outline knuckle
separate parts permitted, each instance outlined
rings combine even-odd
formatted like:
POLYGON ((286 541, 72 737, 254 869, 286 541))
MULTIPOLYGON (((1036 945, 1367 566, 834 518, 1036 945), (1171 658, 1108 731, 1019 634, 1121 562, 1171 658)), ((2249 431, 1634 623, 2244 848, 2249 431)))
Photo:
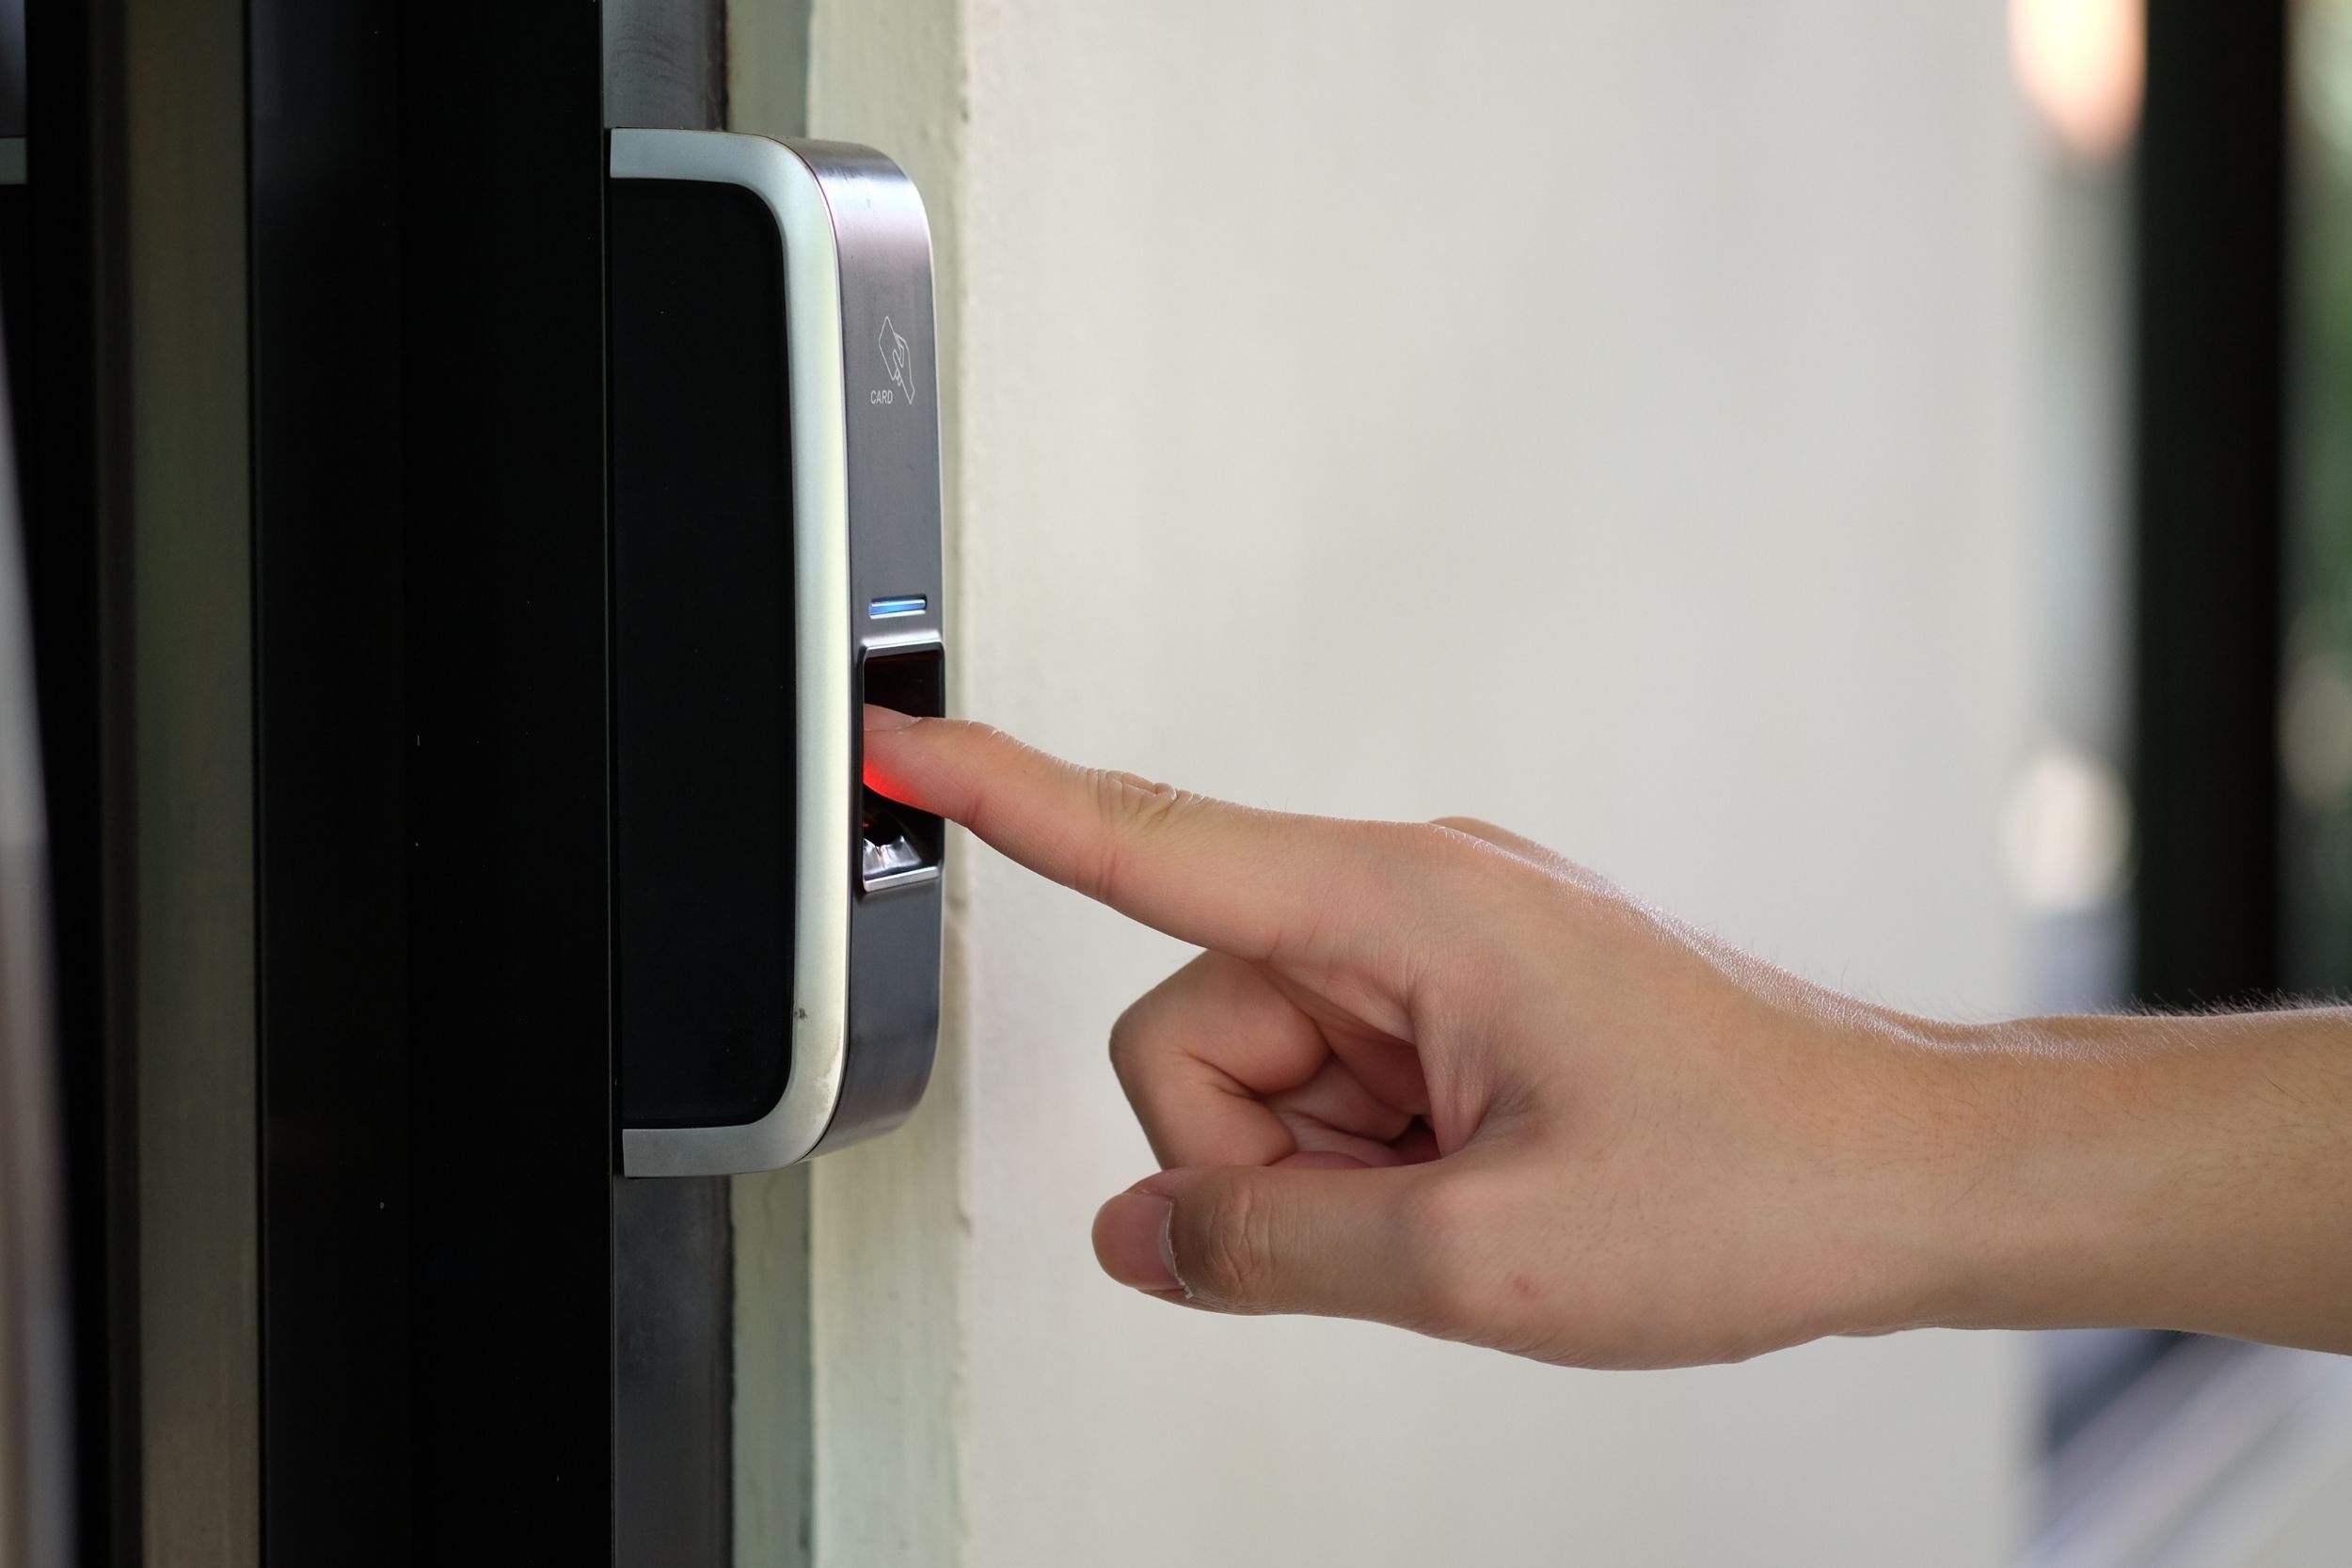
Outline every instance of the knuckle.
POLYGON ((1472 819, 1450 818, 1408 827, 1414 838, 1409 849, 1410 863, 1418 878, 1432 890, 1472 897, 1522 879, 1541 879, 1535 868, 1460 824, 1472 819))
POLYGON ((1500 1310, 1500 1293, 1494 1279, 1501 1202, 1484 1182, 1458 1175, 1432 1180, 1406 1198, 1400 1225, 1421 1300, 1434 1328, 1453 1338, 1484 1338, 1500 1310))
MULTIPOLYGON (((925 722, 944 726, 945 732, 959 743, 966 756, 1025 749, 1020 742, 993 726, 975 721, 931 720, 925 722)), ((983 837, 993 836, 996 827, 1000 801, 997 793, 986 781, 972 784, 961 818, 967 829, 983 837)))
POLYGON ((1435 864, 1447 869, 1483 869, 1500 862, 1505 855, 1488 835, 1498 831, 1471 817, 1446 817, 1421 826, 1420 831, 1425 841, 1425 851, 1435 864))
POLYGON ((1442 1175, 1414 1188, 1402 1201, 1399 1226, 1409 1255, 1435 1267, 1457 1259, 1463 1236, 1482 1226, 1484 1203, 1472 1183, 1458 1175, 1442 1175))
POLYGON ((1145 780, 1134 775, 1100 769, 1093 774, 1097 811, 1105 830, 1100 836, 1097 851, 1081 872, 1077 890, 1093 898, 1108 900, 1119 883, 1122 861, 1131 847, 1160 833, 1187 808, 1188 795, 1173 786, 1145 780))
POLYGON ((1457 825, 1468 818, 1442 818, 1422 823, 1403 824, 1405 831, 1423 854, 1452 858, 1464 854, 1470 848, 1463 841, 1471 835, 1467 829, 1457 825))
POLYGON ((1110 769, 1095 770, 1093 780, 1105 818, 1128 826, 1146 826, 1174 805, 1183 793, 1172 785, 1149 780, 1135 774, 1110 769))
POLYGON ((1246 1182, 1224 1182, 1205 1193, 1195 1229, 1198 1244, 1194 1257, 1184 1260, 1181 1277, 1190 1292, 1213 1305, 1249 1306, 1263 1302, 1271 1284, 1274 1269, 1274 1243, 1271 1213, 1260 1196, 1246 1182))
POLYGON ((1439 822, 1368 824, 1373 850, 1386 862, 1415 877, 1429 880, 1455 874, 1474 863, 1473 844, 1461 832, 1439 822))
POLYGON ((1147 1027, 1145 1000, 1139 999, 1123 1010, 1111 1026, 1108 1037, 1108 1054, 1115 1072, 1122 1084, 1129 1082, 1133 1070, 1143 1055, 1147 1027))

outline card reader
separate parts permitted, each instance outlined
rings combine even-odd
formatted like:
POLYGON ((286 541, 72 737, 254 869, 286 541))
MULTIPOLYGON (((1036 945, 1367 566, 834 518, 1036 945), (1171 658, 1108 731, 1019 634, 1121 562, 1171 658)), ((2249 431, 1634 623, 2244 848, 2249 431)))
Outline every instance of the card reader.
POLYGON ((912 1111, 928 1082, 938 1029, 944 826, 863 788, 860 712, 867 700, 927 717, 944 713, 946 682, 938 404, 930 248, 922 205, 910 181, 888 158, 863 147, 711 132, 621 129, 611 132, 607 219, 613 1017, 622 1173, 634 1177, 708 1175, 777 1167, 892 1128, 912 1111))

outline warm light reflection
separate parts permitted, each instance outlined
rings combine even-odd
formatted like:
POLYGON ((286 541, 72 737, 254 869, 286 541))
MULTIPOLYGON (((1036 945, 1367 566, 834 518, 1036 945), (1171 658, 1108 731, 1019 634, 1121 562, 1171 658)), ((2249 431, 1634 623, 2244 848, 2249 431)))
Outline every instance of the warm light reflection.
POLYGON ((2323 151, 2331 153, 2334 166, 2327 170, 2330 179, 2343 180, 2345 167, 2352 166, 2352 0, 2305 0, 2296 8, 2293 50, 2300 107, 2324 138, 2323 151))
POLYGON ((2144 0, 2010 0, 2010 34, 2015 65, 2026 94, 2068 147, 2088 158, 2108 158, 2123 150, 2137 128, 2145 65, 2144 0))
POLYGON ((2013 896, 2029 911, 2042 916, 2078 914, 2098 909, 2119 895, 2124 878, 2131 830, 2129 801, 2115 772, 2102 759, 2072 746, 2053 743, 2034 755, 2010 787, 2003 814, 2001 842, 2003 866, 2013 896))
POLYGON ((2352 796, 2352 678, 2335 649, 2314 649, 2296 659, 2288 676, 2280 712, 2281 769, 2297 802, 2309 813, 2321 816, 2341 810, 2352 796))

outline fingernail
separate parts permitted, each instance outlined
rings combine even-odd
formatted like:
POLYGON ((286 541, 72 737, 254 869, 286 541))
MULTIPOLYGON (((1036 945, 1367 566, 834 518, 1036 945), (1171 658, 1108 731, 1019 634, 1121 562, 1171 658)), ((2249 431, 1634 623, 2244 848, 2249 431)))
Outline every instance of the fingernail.
POLYGON ((1094 1224, 1094 1243, 1099 1260, 1107 1274, 1120 1283, 1140 1291, 1166 1291, 1180 1289, 1169 1235, 1173 1206, 1168 1199, 1149 1194, 1126 1193, 1111 1198, 1099 1212, 1094 1224))
POLYGON ((869 704, 863 707, 863 729, 869 732, 903 730, 919 722, 917 718, 885 707, 869 704))

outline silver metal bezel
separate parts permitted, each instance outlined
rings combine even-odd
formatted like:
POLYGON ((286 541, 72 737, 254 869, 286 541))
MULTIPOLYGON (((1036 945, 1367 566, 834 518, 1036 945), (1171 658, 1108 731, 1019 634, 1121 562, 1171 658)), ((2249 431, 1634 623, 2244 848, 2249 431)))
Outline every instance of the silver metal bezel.
POLYGON ((839 1105, 847 1056, 850 936, 846 870, 854 854, 850 695, 852 685, 848 443, 840 264, 833 215, 818 173, 788 146, 767 138, 728 133, 625 129, 611 133, 612 177, 725 182, 758 195, 777 223, 784 246, 794 531, 796 835, 801 849, 796 869, 792 1041, 787 1085, 776 1104, 754 1122, 724 1126, 622 1129, 623 1174, 637 1177, 729 1174, 779 1167, 807 1157, 823 1139, 839 1105))

